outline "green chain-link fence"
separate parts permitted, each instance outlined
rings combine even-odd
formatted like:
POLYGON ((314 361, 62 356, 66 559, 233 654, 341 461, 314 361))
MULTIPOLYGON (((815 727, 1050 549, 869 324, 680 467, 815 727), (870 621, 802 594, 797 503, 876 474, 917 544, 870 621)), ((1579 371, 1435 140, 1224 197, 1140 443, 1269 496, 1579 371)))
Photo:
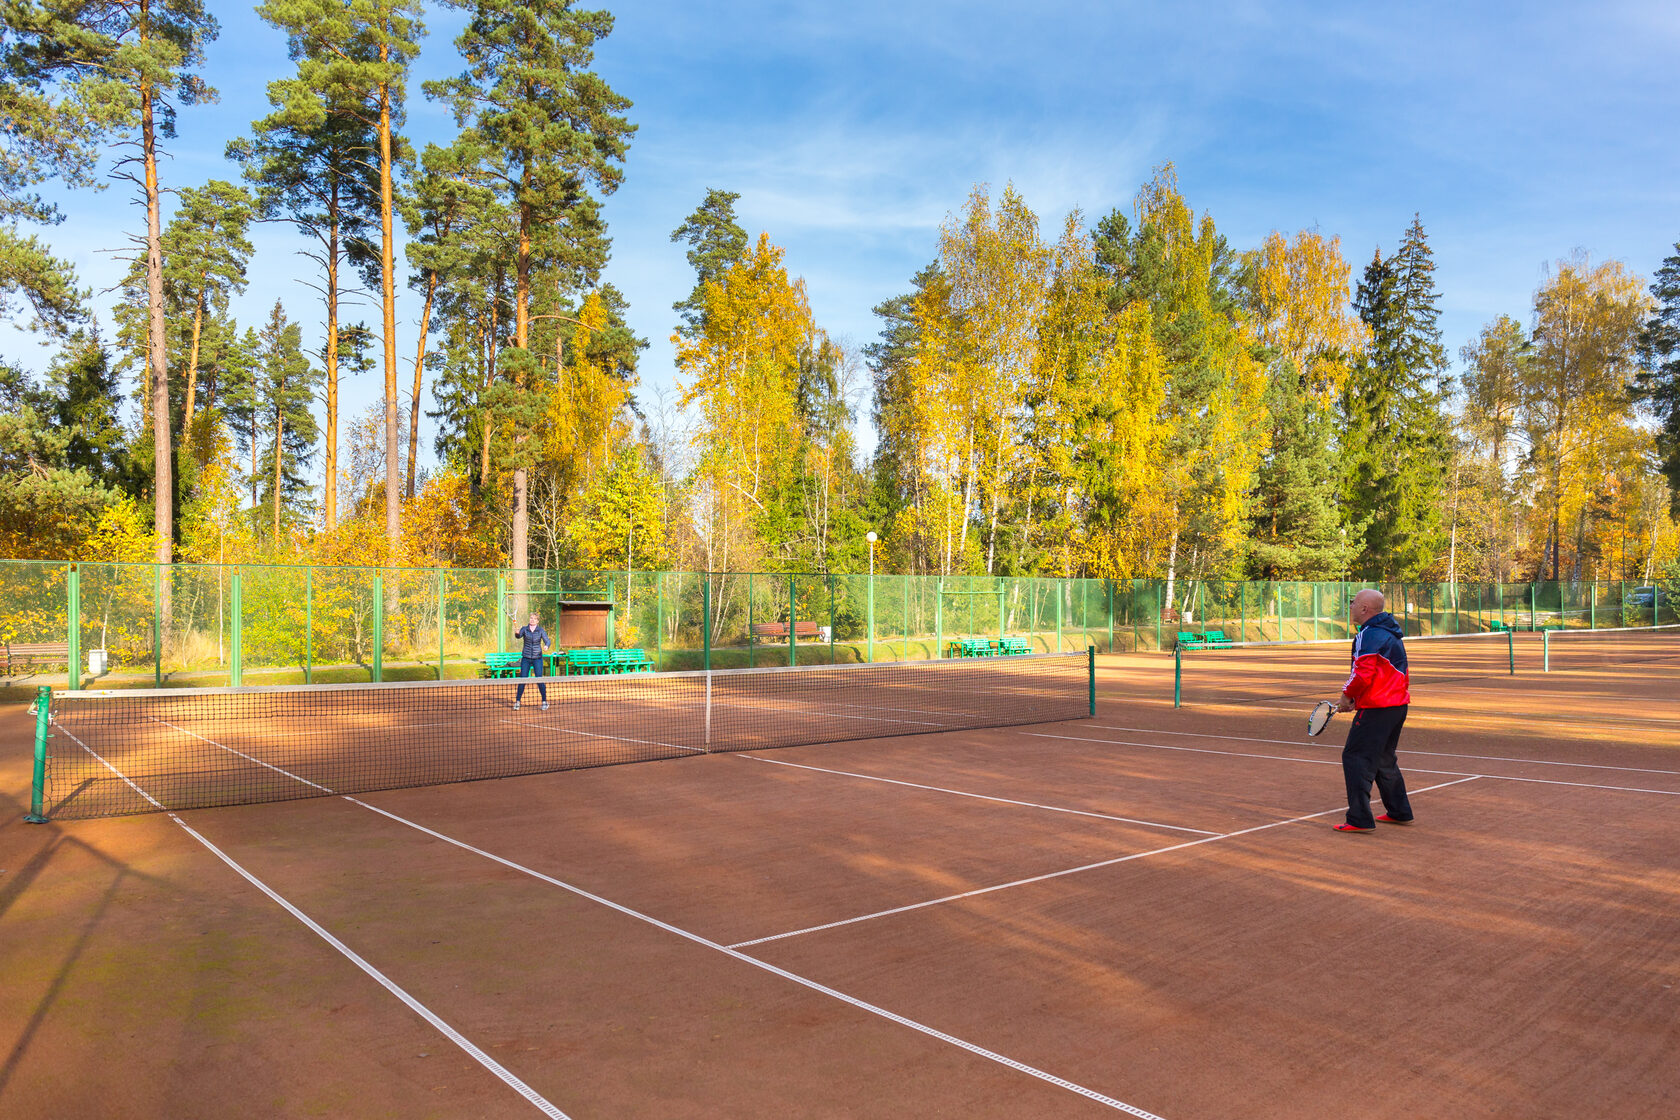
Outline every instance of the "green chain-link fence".
MULTIPOLYGON (((199 685, 421 679, 476 675, 487 652, 511 649, 518 618, 535 609, 551 626, 561 603, 590 600, 609 604, 609 645, 644 649, 663 670, 925 659, 962 653, 964 645, 1011 638, 1033 651, 1151 651, 1171 649, 1178 633, 1220 629, 1234 641, 1340 638, 1349 635, 1348 599, 1362 583, 1127 580, 833 574, 533 571, 236 565, 174 565, 0 561, 0 632, 11 682, 53 677, 73 664, 72 680, 199 685)), ((1554 628, 1606 628, 1678 623, 1676 588, 1662 582, 1579 581, 1500 584, 1387 583, 1379 585, 1409 635, 1554 628)))

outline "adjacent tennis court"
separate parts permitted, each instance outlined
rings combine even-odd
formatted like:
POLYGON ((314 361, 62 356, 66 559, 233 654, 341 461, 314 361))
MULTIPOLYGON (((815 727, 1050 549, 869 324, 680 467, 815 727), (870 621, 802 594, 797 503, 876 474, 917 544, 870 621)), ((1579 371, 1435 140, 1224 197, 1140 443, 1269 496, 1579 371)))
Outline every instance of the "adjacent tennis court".
POLYGON ((1680 634, 1648 630, 1618 638, 1526 635, 1413 648, 1419 669, 1401 754, 1419 823, 1355 837, 1330 832, 1344 810, 1335 725, 1318 741, 1304 735, 1306 709, 1336 688, 1347 646, 1196 651, 1177 666, 1171 654, 1042 657, 552 682, 547 712, 500 682, 55 697, 43 825, 27 825, 36 719, 17 704, 0 711, 0 781, 11 805, 0 829, 0 1107, 7 1116, 232 1115, 686 1117, 880 1116, 1672 1116, 1680 1096, 1680 634))

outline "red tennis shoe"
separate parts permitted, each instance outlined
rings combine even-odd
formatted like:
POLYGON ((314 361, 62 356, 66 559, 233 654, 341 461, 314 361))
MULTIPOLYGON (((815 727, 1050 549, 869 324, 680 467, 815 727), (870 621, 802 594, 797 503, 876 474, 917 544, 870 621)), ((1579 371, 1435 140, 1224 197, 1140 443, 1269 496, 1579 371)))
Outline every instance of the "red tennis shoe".
POLYGON ((1403 819, 1395 818, 1385 813, 1376 817, 1376 821, 1389 824, 1409 825, 1414 822, 1412 818, 1403 819))
POLYGON ((1335 831, 1347 833, 1370 833, 1376 831, 1375 827, 1367 828, 1358 827, 1348 823, 1342 823, 1334 826, 1335 831))

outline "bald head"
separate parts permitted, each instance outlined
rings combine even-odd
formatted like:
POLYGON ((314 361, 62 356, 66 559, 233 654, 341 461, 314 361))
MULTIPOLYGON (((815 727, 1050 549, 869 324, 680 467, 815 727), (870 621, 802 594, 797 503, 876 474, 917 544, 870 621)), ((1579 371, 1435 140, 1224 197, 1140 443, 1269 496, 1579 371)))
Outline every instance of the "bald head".
POLYGON ((1362 625, 1375 615, 1384 611, 1386 606, 1385 599, 1380 591, 1373 589, 1364 589, 1355 594, 1350 604, 1350 617, 1355 625, 1362 625))

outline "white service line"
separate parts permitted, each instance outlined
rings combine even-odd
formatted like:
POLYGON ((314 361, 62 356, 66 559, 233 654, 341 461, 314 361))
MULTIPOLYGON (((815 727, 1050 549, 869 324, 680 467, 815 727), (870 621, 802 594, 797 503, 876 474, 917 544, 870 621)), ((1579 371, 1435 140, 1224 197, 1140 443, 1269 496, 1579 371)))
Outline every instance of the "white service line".
MULTIPOLYGON (((1407 756, 1448 757, 1500 761, 1535 765, 1595 769, 1680 776, 1680 770, 1629 767, 1600 764, 1563 762, 1501 756, 1491 756, 1451 752, 1419 750, 1408 747, 1402 752, 1407 756)), ((1110 725, 1090 725, 1091 729, 1109 730, 1199 738, 1305 747, 1312 746, 1302 742, 1197 732, 1179 732, 1153 728, 1141 728, 1110 725)))
MULTIPOLYGON (((962 900, 1016 887, 1032 884, 1158 855, 1190 848, 1224 839, 1245 835, 1340 812, 1346 812, 1346 805, 1190 841, 999 884, 801 929, 735 943, 727 948, 738 949, 828 930, 962 900)), ((1477 779, 1479 775, 1469 775, 1452 781, 1412 791, 1421 793, 1477 779)))
POLYGON ((537 726, 546 730, 585 737, 658 746, 700 753, 708 753, 702 748, 620 736, 586 732, 545 723, 541 719, 523 720, 502 719, 501 722, 517 726, 537 726))
POLYGON ((744 753, 736 753, 735 757, 753 761, 929 791, 1023 807, 1171 830, 1206 836, 1219 835, 1212 831, 1096 812, 1029 802, 922 784, 855 772, 842 771, 744 753))
POLYGON ((721 944, 556 878, 347 795, 347 800, 439 840, 562 889, 699 945, 715 950, 734 959, 961 1049, 1144 1120, 1163 1120, 1156 1115, 1126 1103, 847 994, 739 951, 736 947, 721 944))
MULTIPOLYGON (((1027 736, 1111 745, 1223 756, 1274 760, 1306 764, 1341 766, 1340 760, 1315 759, 1152 743, 1039 733, 1023 732, 1027 736)), ((1680 796, 1680 790, 1668 790, 1521 777, 1507 775, 1471 773, 1412 767, 1403 767, 1409 772, 1445 776, 1477 777, 1497 781, 1507 781, 1672 796, 1680 796)))
MULTIPOLYGON (((225 864, 285 910, 485 1068, 552 1120, 570 1120, 564 1112, 541 1095, 315 921, 228 855, 60 724, 57 728, 191 836, 225 864)), ((282 774, 320 789, 325 788, 279 769, 282 774)), ((206 738, 209 742, 242 757, 250 757, 206 738)))

